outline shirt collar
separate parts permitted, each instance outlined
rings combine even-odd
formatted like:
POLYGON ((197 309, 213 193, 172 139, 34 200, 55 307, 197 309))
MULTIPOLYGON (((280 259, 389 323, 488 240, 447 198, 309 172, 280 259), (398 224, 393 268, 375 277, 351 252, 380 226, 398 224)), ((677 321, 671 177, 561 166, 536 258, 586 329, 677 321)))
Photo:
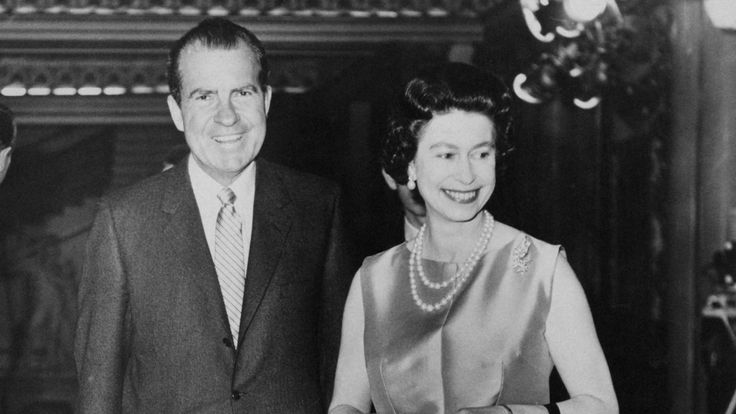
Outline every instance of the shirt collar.
MULTIPOLYGON (((217 195, 224 187, 205 172, 194 159, 190 153, 188 161, 188 169, 194 192, 209 200, 217 200, 217 195)), ((228 187, 236 194, 236 205, 253 198, 255 188, 256 162, 252 161, 228 187)))

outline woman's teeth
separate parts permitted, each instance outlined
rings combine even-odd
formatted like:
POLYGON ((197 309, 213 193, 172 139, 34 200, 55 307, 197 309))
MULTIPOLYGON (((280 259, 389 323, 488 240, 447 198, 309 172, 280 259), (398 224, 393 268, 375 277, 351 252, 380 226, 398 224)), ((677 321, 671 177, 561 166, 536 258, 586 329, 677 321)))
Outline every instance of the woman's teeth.
POLYGON ((449 197, 458 202, 468 202, 474 200, 477 195, 477 190, 469 191, 462 191, 443 190, 449 197))

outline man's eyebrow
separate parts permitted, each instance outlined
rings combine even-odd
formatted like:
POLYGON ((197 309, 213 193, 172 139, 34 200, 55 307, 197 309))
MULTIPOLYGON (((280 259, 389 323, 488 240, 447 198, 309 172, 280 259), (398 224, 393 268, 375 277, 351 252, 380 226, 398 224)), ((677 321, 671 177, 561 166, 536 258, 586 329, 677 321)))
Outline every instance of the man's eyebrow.
POLYGON ((238 91, 247 90, 258 91, 262 91, 262 88, 257 84, 250 83, 237 87, 232 90, 233 92, 238 91))
POLYGON ((187 95, 187 98, 191 98, 193 96, 197 94, 204 94, 211 93, 211 91, 206 89, 198 88, 197 88, 193 90, 187 95))

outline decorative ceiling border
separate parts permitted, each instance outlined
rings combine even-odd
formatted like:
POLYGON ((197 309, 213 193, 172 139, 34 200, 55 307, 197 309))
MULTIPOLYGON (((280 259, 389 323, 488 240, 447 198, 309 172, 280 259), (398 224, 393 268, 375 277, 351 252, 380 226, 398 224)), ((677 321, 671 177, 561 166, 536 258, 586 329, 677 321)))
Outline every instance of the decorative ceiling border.
MULTIPOLYGON (((340 17, 329 18, 284 16, 278 17, 248 17, 234 16, 233 20, 249 28, 268 46, 272 45, 281 46, 312 44, 339 46, 344 45, 367 45, 394 41, 425 43, 467 43, 480 40, 482 36, 482 25, 480 19, 469 17, 425 18, 362 18, 340 17)), ((22 15, 0 15, 0 51, 6 49, 23 49, 28 51, 53 45, 72 46, 84 48, 135 48, 140 51, 152 52, 164 49, 199 21, 203 16, 153 16, 131 17, 122 15, 106 16, 76 16, 64 15, 56 16, 43 14, 30 16, 22 15)))
POLYGON ((420 18, 477 17, 499 5, 513 0, 67 0, 5 0, 0 6, 0 12, 20 16, 35 16, 42 15, 61 16, 65 15, 80 16, 111 16, 122 15, 134 18, 145 18, 151 16, 195 17, 200 18, 207 15, 251 18, 258 17, 288 17, 330 19, 344 17, 359 19, 379 18, 383 19, 406 18, 420 18))
MULTIPOLYGON (((168 113, 161 100, 168 92, 165 71, 166 56, 169 45, 198 22, 204 15, 166 15, 118 13, 107 15, 96 13, 50 13, 46 12, 18 13, 17 6, 30 2, 36 5, 51 4, 59 0, 5 0, 6 13, 0 15, 0 99, 12 106, 20 124, 89 124, 112 123, 161 124, 169 122, 168 113)), ((410 48, 418 46, 447 51, 455 45, 472 45, 482 40, 482 22, 469 14, 438 17, 401 15, 356 17, 348 14, 298 14, 295 7, 302 3, 292 3, 289 14, 234 15, 231 19, 249 28, 265 43, 271 64, 271 83, 277 93, 304 93, 329 81, 358 59, 373 56, 384 47, 400 44, 410 48)), ((421 0, 381 0, 387 5, 403 10, 421 0)), ((65 4, 87 4, 88 0, 67 0, 65 4)), ((481 4, 476 0, 461 0, 470 4, 481 4)), ((140 0, 124 0, 132 3, 140 0)))

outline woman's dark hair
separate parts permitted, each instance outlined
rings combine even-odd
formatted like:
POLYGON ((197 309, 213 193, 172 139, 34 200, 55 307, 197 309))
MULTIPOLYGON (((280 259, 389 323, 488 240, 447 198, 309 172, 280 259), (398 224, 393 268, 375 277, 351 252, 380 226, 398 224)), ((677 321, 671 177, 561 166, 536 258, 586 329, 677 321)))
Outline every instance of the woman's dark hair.
POLYGON ((512 98, 507 87, 499 78, 472 65, 461 63, 445 63, 424 70, 408 82, 390 114, 388 129, 381 151, 381 163, 384 170, 398 183, 403 184, 407 183, 407 167, 416 155, 418 137, 424 126, 437 114, 445 114, 452 110, 459 110, 482 114, 488 117, 494 126, 497 159, 501 162, 510 149, 508 137, 511 125, 511 112, 512 98))
POLYGON ((195 27, 190 30, 174 43, 170 50, 167 65, 167 74, 170 93, 177 103, 181 103, 181 75, 179 69, 180 52, 187 46, 199 43, 209 48, 215 48, 232 49, 237 47, 241 41, 252 50, 261 68, 258 78, 261 87, 265 88, 268 84, 269 68, 265 50, 259 39, 249 30, 226 19, 218 17, 211 17, 203 20, 195 27))

